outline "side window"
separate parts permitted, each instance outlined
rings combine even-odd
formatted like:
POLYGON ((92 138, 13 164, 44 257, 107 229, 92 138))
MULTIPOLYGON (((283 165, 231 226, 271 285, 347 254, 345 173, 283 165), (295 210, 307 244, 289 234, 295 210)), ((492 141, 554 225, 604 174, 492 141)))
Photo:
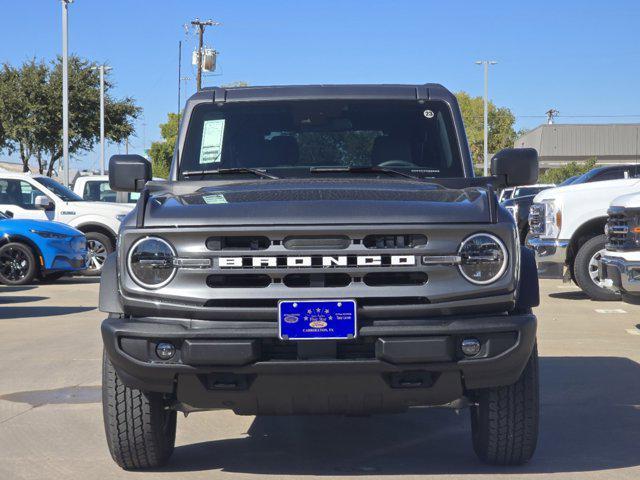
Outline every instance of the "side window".
POLYGON ((18 206, 24 209, 34 210, 38 208, 35 205, 35 199, 37 196, 46 195, 41 191, 34 187, 28 182, 15 179, 2 179, 0 182, 0 203, 18 206))
POLYGON ((606 170, 597 175, 593 177, 591 181, 601 181, 625 178, 625 170, 621 169, 609 169, 611 170, 606 170))
POLYGON ((108 181, 87 181, 84 187, 82 196, 84 200, 106 202, 115 202, 116 193, 110 189, 108 181))

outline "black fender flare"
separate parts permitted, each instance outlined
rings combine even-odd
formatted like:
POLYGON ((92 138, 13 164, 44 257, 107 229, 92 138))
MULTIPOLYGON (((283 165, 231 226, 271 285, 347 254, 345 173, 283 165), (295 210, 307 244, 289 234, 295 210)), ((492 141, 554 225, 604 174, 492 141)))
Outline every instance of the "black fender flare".
POLYGON ((540 298, 537 267, 535 260, 535 254, 533 250, 525 246, 521 246, 521 261, 520 274, 518 288, 516 295, 516 304, 515 309, 518 311, 524 311, 536 307, 540 304, 540 298))
POLYGON ((106 313, 124 314, 118 287, 117 266, 117 258, 116 251, 108 255, 101 272, 99 295, 99 310, 106 313))

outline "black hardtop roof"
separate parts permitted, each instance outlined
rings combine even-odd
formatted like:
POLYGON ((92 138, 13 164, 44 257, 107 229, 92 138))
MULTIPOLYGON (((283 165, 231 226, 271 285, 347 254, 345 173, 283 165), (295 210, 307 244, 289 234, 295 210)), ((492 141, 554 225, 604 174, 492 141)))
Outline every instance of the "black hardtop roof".
POLYGON ((207 87, 190 97, 190 101, 213 101, 217 103, 234 102, 287 101, 344 99, 359 100, 436 100, 455 101, 454 95, 442 85, 429 83, 420 85, 402 84, 385 84, 301 85, 254 86, 238 87, 207 87))

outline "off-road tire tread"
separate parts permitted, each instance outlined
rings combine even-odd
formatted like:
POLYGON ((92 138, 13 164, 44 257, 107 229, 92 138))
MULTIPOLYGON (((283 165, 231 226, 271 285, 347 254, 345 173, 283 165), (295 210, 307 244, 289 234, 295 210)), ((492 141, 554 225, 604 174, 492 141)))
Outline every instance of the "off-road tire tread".
POLYGON ((125 469, 136 469, 155 468, 166 464, 173 451, 175 439, 176 411, 171 411, 168 432, 163 429, 164 404, 161 395, 141 391, 127 386, 123 384, 106 354, 103 354, 103 414, 108 446, 112 457, 117 464, 125 469))
POLYGON ((474 447, 477 455, 487 463, 497 465, 521 465, 529 461, 533 455, 537 444, 539 412, 538 362, 537 348, 535 348, 524 371, 518 381, 512 385, 483 390, 479 393, 478 404, 472 413, 476 418, 472 420, 474 447))

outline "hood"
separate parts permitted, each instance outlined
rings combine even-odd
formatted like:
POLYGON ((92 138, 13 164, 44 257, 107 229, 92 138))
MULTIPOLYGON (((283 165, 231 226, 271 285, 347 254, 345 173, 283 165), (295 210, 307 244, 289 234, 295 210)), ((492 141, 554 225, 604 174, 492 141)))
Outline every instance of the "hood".
POLYGON ((77 210, 80 210, 84 213, 93 213, 106 216, 115 216, 129 213, 135 206, 135 204, 123 203, 100 202, 86 201, 79 202, 70 202, 69 205, 73 205, 77 210))
POLYGON ((544 200, 561 198, 567 196, 582 195, 588 195, 591 193, 600 194, 607 191, 611 192, 611 200, 617 196, 615 192, 621 189, 626 190, 640 185, 640 180, 635 177, 630 179, 623 179, 567 185, 562 187, 551 188, 538 193, 534 198, 534 202, 538 203, 544 200))
POLYGON ((487 191, 475 188, 461 190, 444 188, 437 185, 421 182, 398 180, 385 181, 361 179, 305 179, 301 180, 267 180, 234 184, 203 186, 199 184, 185 190, 185 182, 175 183, 172 191, 181 193, 160 192, 150 199, 145 217, 145 226, 152 227, 170 226, 237 225, 299 225, 332 224, 423 223, 483 223, 491 221, 487 191))
POLYGON ((42 231, 47 231, 72 236, 76 236, 83 235, 83 233, 76 229, 65 224, 58 222, 46 220, 20 219, 4 219, 0 221, 0 234, 29 234, 31 229, 42 231))
POLYGON ((618 197, 613 200, 610 206, 613 207, 619 207, 629 209, 640 209, 640 191, 636 193, 632 193, 624 195, 618 197))

